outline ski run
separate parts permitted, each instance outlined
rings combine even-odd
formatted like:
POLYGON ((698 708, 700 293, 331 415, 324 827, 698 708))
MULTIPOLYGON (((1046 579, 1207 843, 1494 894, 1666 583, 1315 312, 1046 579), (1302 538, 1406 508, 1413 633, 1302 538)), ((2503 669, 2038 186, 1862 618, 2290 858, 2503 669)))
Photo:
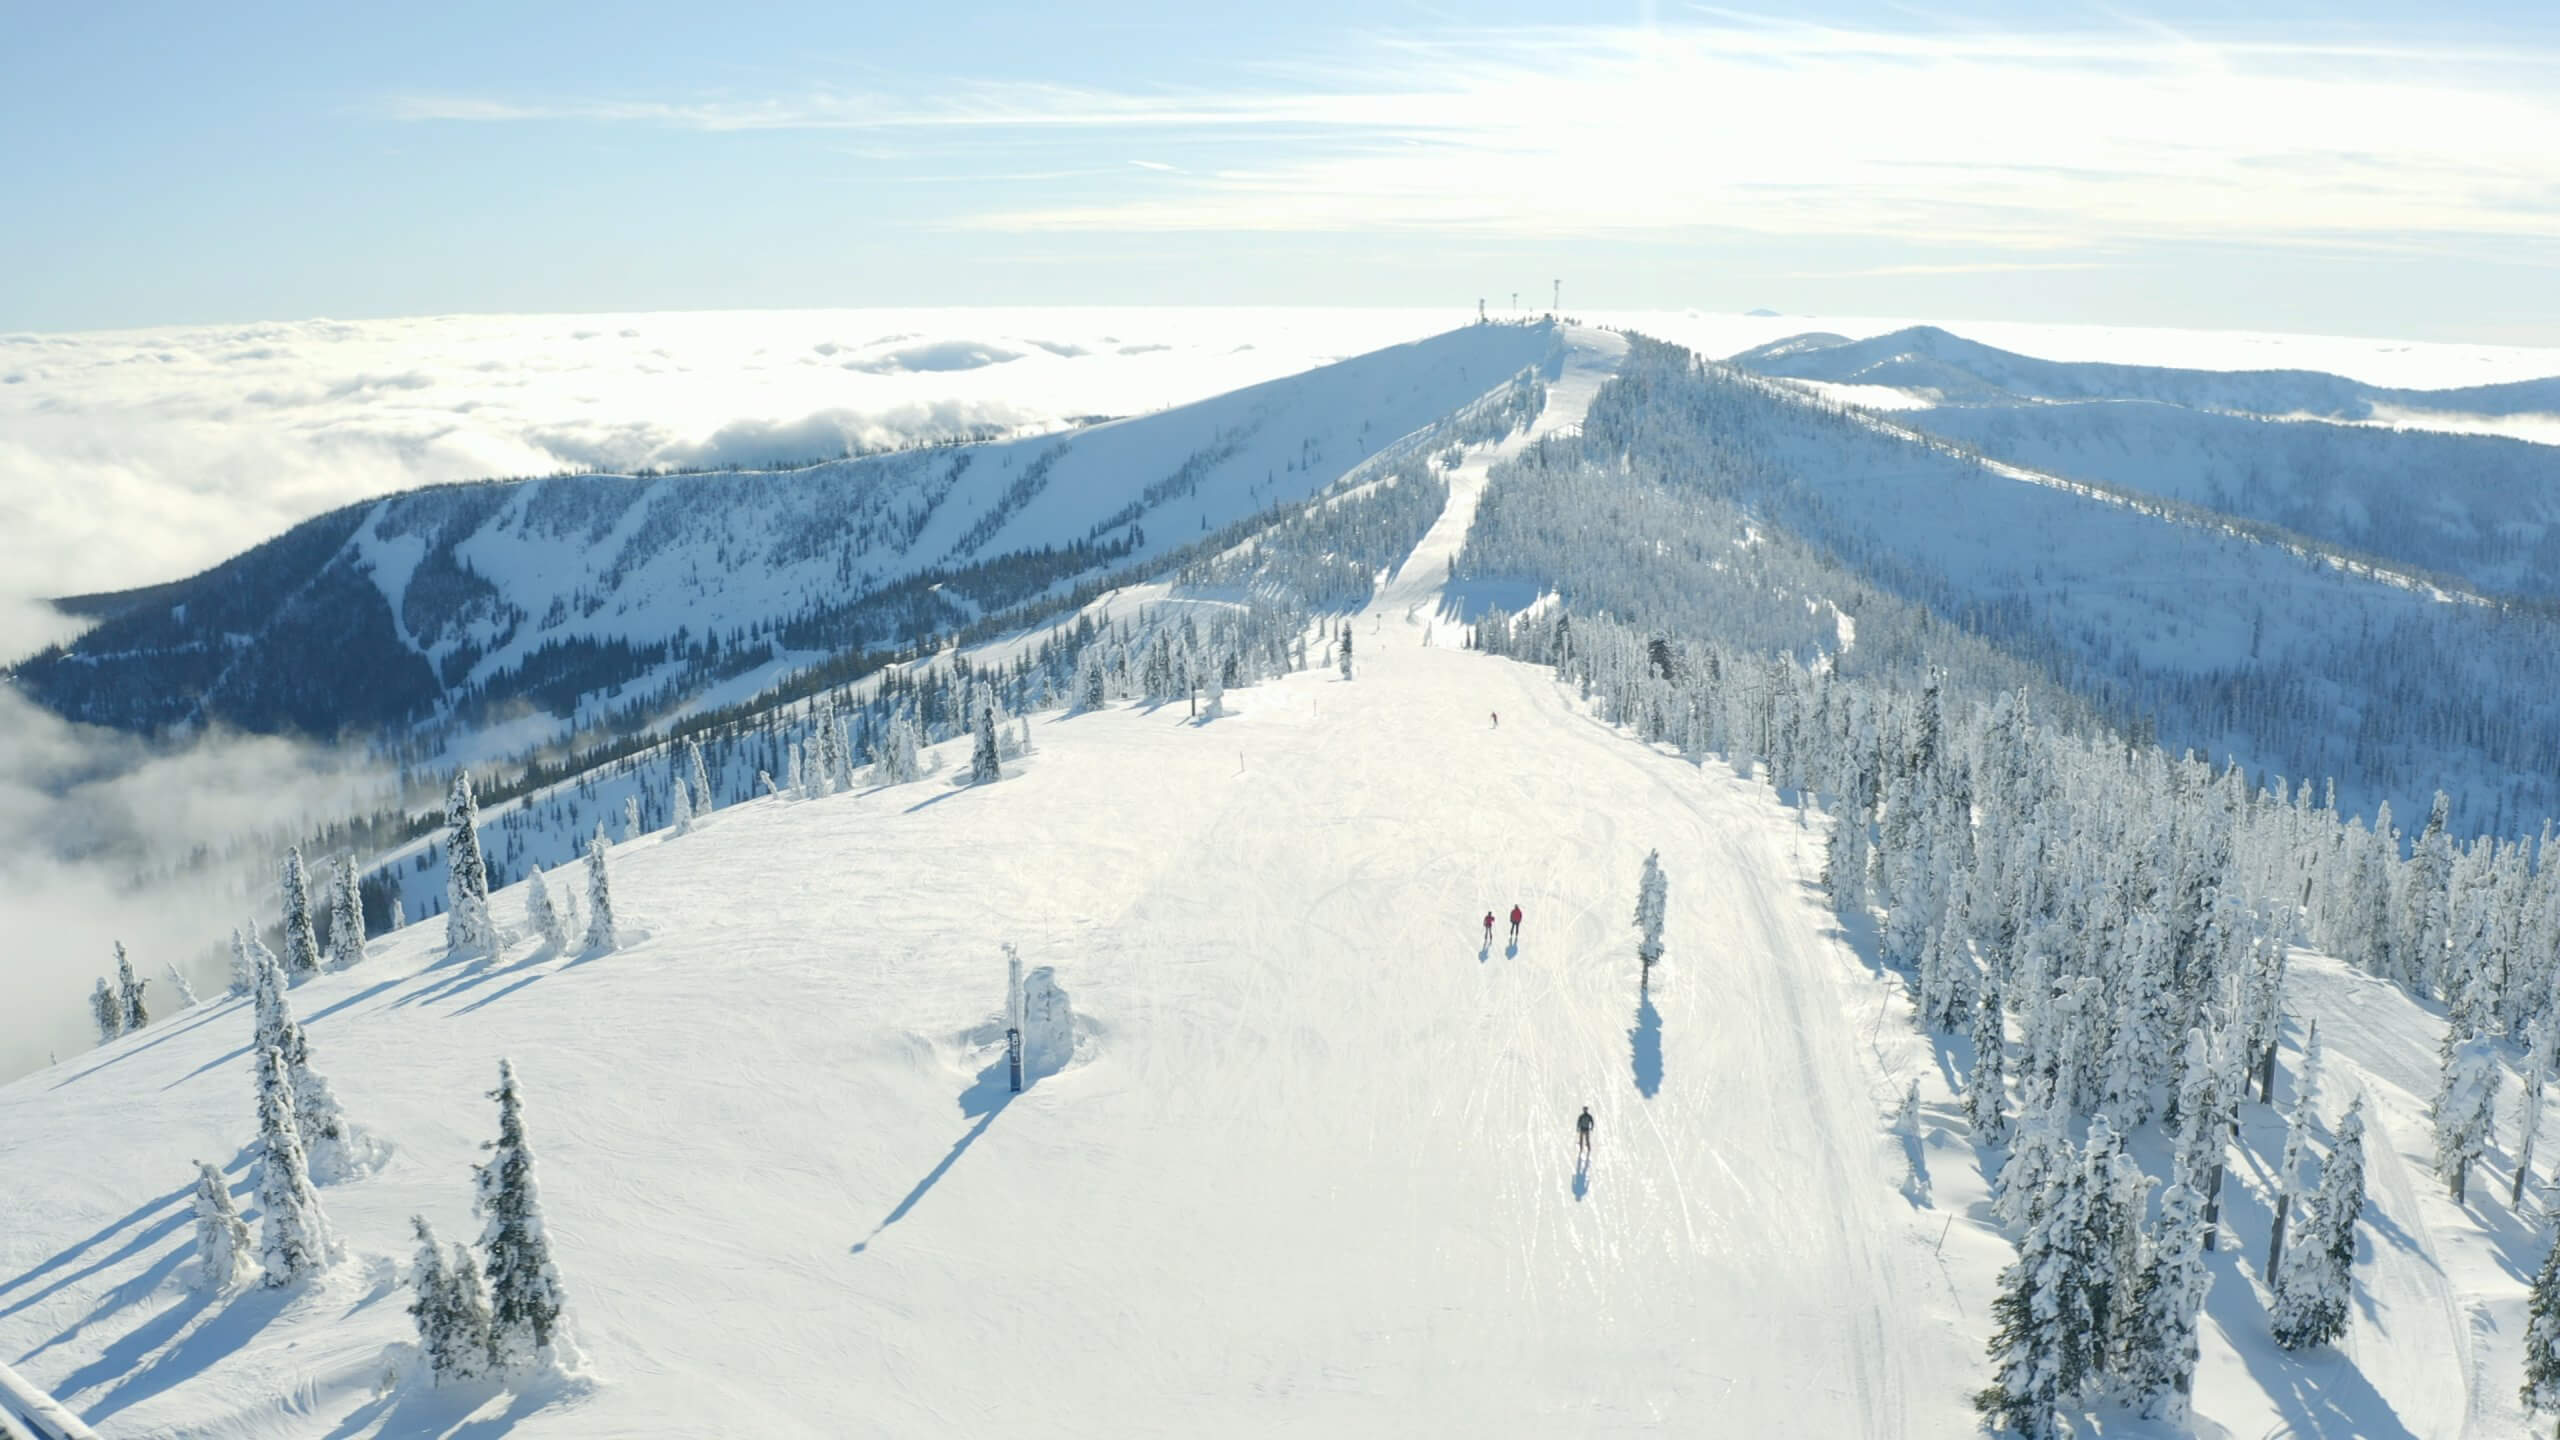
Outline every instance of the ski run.
MULTIPOLYGON (((1352 675, 1327 662, 1226 695, 1212 718, 1177 704, 1041 711, 997 784, 966 785, 971 741, 947 741, 940 774, 813 799, 768 795, 606 847, 617 944, 552 946, 521 882, 494 894, 495 956, 449 957, 443 916, 374 939, 361 963, 281 989, 363 1159, 314 1188, 342 1257, 295 1286, 209 1285, 198 1246, 200 1161, 258 1234, 264 1215, 252 998, 218 997, 0 1090, 0 1358, 113 1436, 1288 1434, 1948 1436, 1974 1433, 2003 1271, 2018 1252, 1990 1197, 2004 1150, 1974 1146, 1959 1051, 1933 1041, 1872 926, 1838 915, 1823 882, 1831 820, 1810 796, 1613 728, 1554 669, 1469 649, 1464 610, 1538 602, 1449 582, 1492 466, 1578 424, 1627 344, 1574 330, 1535 426, 1456 457, 1445 513, 1364 608, 1309 637, 1319 655, 1349 633, 1352 675), (511 1378, 429 1385, 412 1315, 417 1218, 465 1243, 510 1063, 565 1313, 558 1355, 511 1378), (1008 1088, 1008 945, 1036 977, 1069 1046, 1008 1088), (1666 879, 1660 963, 1639 963, 1638 886, 1650 853, 1666 879), (1591 1108, 1593 1157, 1578 1164, 1572 1121, 1591 1108)), ((2188 1425, 2103 1405, 2104 1435, 2518 1436, 2526 1290, 2548 1242, 2536 1195, 2511 1208, 2512 1078, 2465 1204, 2451 1200, 2432 1163, 2440 1009, 2323 955, 2295 953, 2276 1093, 2294 1096, 2314 1021, 2325 1066, 2307 1142, 2323 1156, 2360 1095, 2368 1179, 2344 1338, 2290 1353, 2272 1342, 2262 1280, 2285 1118, 2254 1099, 2237 1107, 2188 1425)), ((2160 1204, 2170 1145, 2153 1124, 2130 1147, 2160 1204)), ((583 863, 551 872, 552 892, 586 896, 583 863)))

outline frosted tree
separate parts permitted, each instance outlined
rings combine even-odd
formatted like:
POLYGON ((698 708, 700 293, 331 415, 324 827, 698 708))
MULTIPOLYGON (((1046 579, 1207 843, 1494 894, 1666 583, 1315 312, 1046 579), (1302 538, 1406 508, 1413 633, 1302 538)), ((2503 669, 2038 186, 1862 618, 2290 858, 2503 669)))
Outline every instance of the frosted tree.
POLYGON ((114 945, 117 976, 117 995, 123 1014, 124 1029, 129 1032, 141 1029, 150 1023, 145 991, 147 982, 137 977, 123 944, 118 940, 114 945))
POLYGON ((288 848, 282 863, 280 881, 284 954, 282 958, 289 978, 296 983, 320 973, 321 959, 306 870, 299 847, 288 848))
POLYGON ((757 788, 765 797, 780 799, 782 792, 769 771, 760 768, 757 773, 757 788))
POLYGON ((643 833, 640 800, 637 793, 626 797, 623 809, 624 830, 623 837, 626 842, 636 840, 643 833))
POLYGON ((178 1002, 181 1009, 191 1008, 198 1003, 198 998, 184 974, 171 962, 164 965, 164 975, 178 996, 178 1002))
POLYGON ((2289 1350, 2330 1343, 2345 1333, 2351 1306, 2355 1231, 2364 1207, 2364 1177, 2362 1100, 2357 1099, 2342 1118, 2319 1187, 2292 1228, 2292 1238, 2278 1267, 2271 1307, 2271 1327, 2275 1340, 2289 1350))
POLYGON ((346 1118, 327 1080, 310 1062, 308 1037, 293 1017, 285 976, 273 956, 259 951, 261 978, 254 993, 257 1047, 274 1049, 285 1064, 298 1138, 308 1173, 321 1184, 347 1178, 372 1167, 381 1157, 378 1146, 346 1118))
POLYGON ((449 795, 447 810, 447 939, 449 952, 458 955, 494 954, 498 940, 489 907, 489 877, 479 838, 477 808, 467 772, 458 772, 449 795))
POLYGON ((1976 1143, 1994 1147, 2007 1141, 2009 1123, 2005 1108, 2005 1023, 2002 997, 1995 980, 1987 983, 1976 1001, 1970 1032, 1975 1061, 1966 1075, 1964 1101, 1976 1143))
POLYGON ((2450 914, 2448 889, 2452 868, 2452 839, 2446 831, 2451 797, 2441 790, 2435 793, 2428 823, 2411 848, 2411 855, 2403 875, 2399 963, 2400 977, 2422 996, 2442 985, 2448 956, 2450 914))
POLYGON ((678 837, 689 835, 693 829, 694 809, 687 782, 681 774, 671 775, 671 836, 678 837))
POLYGON ((2191 1413, 2193 1380, 2200 1352, 2198 1321, 2213 1278, 2204 1258, 2204 1199, 2181 1176, 2163 1193, 2150 1263, 2144 1277, 2143 1337, 2133 1356, 2134 1381, 2147 1416, 2164 1419, 2183 1431, 2191 1413))
POLYGON ((2525 1337, 2524 1380, 2520 1399, 2529 1413, 2560 1412, 2560 1238, 2556 1238, 2540 1266, 2530 1292, 2528 1325, 2525 1337))
POLYGON ((1994 1429, 2015 1430, 2027 1440, 2052 1440, 2058 1433, 2058 1411, 2075 1402, 2103 1360, 2103 1315, 2092 1310, 2089 1188, 2083 1181, 2087 1166, 2066 1161, 2048 1177, 2037 1198, 2027 1206, 2017 1259, 2002 1272, 1992 1313, 1997 1326, 1988 1350, 1995 1370, 1995 1381, 1974 1397, 1975 1408, 1994 1429))
POLYGON ((1658 849, 1648 853, 1640 876, 1634 922, 1639 929, 1638 955, 1647 972, 1660 958, 1663 950, 1662 935, 1667 905, 1667 882, 1659 864, 1658 849))
POLYGON ((716 808, 703 753, 697 739, 689 736, 686 741, 686 753, 690 770, 691 784, 698 813, 706 815, 716 808))
POLYGON ((195 1238, 199 1286, 218 1295, 242 1284, 256 1268, 250 1232, 232 1200, 227 1180, 214 1164, 197 1161, 198 1176, 194 1194, 195 1238))
POLYGON ((2547 1009, 2530 1022, 2522 1065, 2523 1092, 2519 1116, 2519 1136, 2510 1199, 2511 1206, 2521 1206, 2523 1194, 2532 1172, 2541 1120, 2543 1095, 2547 1076, 2555 1061, 2555 1050, 2560 1050, 2560 1017, 2547 1009))
POLYGON ((1225 716, 1224 698, 1234 664, 1231 656, 1211 666, 1204 678, 1205 695, 1201 713, 1202 719, 1215 719, 1225 716))
POLYGON ((277 1045, 262 1034, 255 1053, 261 1157, 258 1190, 262 1219, 260 1263, 266 1286, 281 1287, 302 1281, 340 1258, 341 1248, 330 1228, 309 1175, 307 1158, 295 1117, 295 1099, 288 1061, 277 1045))
POLYGON ((972 757, 971 778, 973 783, 987 783, 1001 778, 1000 758, 993 706, 990 701, 979 709, 972 757))
POLYGON ((105 978, 100 978, 95 983, 91 999, 93 1016, 99 1035, 99 1043, 103 1045, 120 1037, 124 1032, 124 1017, 121 1001, 116 991, 105 978))
POLYGON ((1338 660, 1340 679, 1347 680, 1353 679, 1353 634, 1351 625, 1346 621, 1341 624, 1339 635, 1339 651, 1338 660))
POLYGON ((367 957, 367 942, 361 895, 360 878, 353 856, 345 856, 335 867, 331 905, 331 950, 328 963, 333 970, 345 970, 362 964, 367 957))
POLYGON ((523 1375, 556 1355, 555 1342, 564 1302, 540 1208, 533 1153, 525 1132, 522 1094, 510 1062, 501 1059, 499 1087, 488 1094, 499 1103, 500 1127, 489 1162, 476 1167, 476 1214, 485 1222, 479 1245, 485 1255, 490 1297, 490 1358, 498 1374, 523 1375))
POLYGON ((566 950, 570 939, 564 918, 553 902, 541 868, 538 864, 530 867, 525 880, 528 921, 538 937, 554 950, 566 950))
POLYGON ((1872 803, 1856 802, 1836 821, 1826 845, 1822 882, 1835 910, 1843 915, 1856 915, 1864 911, 1868 901, 1869 840, 1874 818, 1872 803))
POLYGON ((1107 705, 1107 678, 1098 644, 1088 643, 1078 655, 1075 686, 1075 707, 1080 713, 1100 710, 1107 705))
POLYGON ((610 895, 606 853, 607 845, 603 827, 600 822, 587 847, 588 922, 583 947, 592 954, 610 951, 618 946, 616 919, 610 895))
POLYGON ((395 933, 405 928, 406 924, 405 908, 402 899, 396 894, 390 899, 390 904, 387 933, 395 933))
POLYGON ((424 1216, 413 1216, 413 1229, 420 1246, 410 1276, 415 1297, 409 1308, 433 1385, 472 1380, 486 1375, 490 1357, 489 1313, 485 1282, 471 1252, 457 1243, 449 1256, 424 1216))
POLYGON ((797 742, 793 742, 786 749, 786 773, 782 788, 784 793, 794 800, 807 798, 803 776, 803 757, 802 746, 797 742))
POLYGON ((2456 1204, 2465 1202, 2469 1168, 2483 1156, 2490 1141, 2499 1074, 2495 1041, 2476 1032, 2465 1041, 2447 1046, 2440 1088, 2431 1110, 2435 1144, 2434 1163, 2456 1204))

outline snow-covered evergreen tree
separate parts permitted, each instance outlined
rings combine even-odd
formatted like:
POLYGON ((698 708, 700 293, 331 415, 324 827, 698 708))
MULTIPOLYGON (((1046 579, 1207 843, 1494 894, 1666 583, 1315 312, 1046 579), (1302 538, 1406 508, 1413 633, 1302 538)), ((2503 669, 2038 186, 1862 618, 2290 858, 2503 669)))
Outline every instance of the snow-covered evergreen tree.
POLYGON ((487 1373, 490 1360, 489 1318, 485 1282, 469 1250, 456 1244, 449 1255, 423 1216, 412 1216, 419 1249, 410 1275, 414 1296, 408 1312, 415 1322, 431 1382, 438 1385, 481 1378, 487 1373))
POLYGON ((194 1194, 195 1250, 198 1263, 197 1283, 205 1290, 218 1294, 232 1289, 244 1282, 254 1270, 256 1263, 251 1236, 232 1199, 227 1181, 216 1165, 197 1161, 198 1176, 194 1194))
POLYGON ((1844 916, 1863 913, 1868 902, 1868 875, 1870 867, 1870 838, 1874 817, 1872 804, 1854 801, 1836 821, 1826 846, 1822 883, 1836 910, 1844 916))
POLYGON ((694 801, 698 815, 707 815, 717 808, 711 787, 703 753, 697 739, 689 736, 685 744, 694 801))
POLYGON ((588 845, 586 860, 588 900, 588 922, 583 946, 589 953, 602 953, 618 948, 618 937, 615 914, 610 894, 606 855, 607 845, 603 827, 600 822, 588 845))
POLYGON ((342 1253, 311 1182, 302 1138, 295 1119, 295 1095, 288 1060, 274 1041, 262 1033, 254 1049, 261 1151, 258 1193, 262 1217, 260 1264, 266 1286, 277 1287, 298 1283, 338 1260, 342 1253))
POLYGON ((570 939, 564 918, 553 902, 541 867, 537 864, 529 867, 524 883, 526 891, 528 921, 538 937, 554 950, 567 950, 570 939))
POLYGON ((2050 1171, 2036 1198, 2025 1206, 2018 1258, 2002 1272, 1992 1310, 1997 1327, 1988 1348, 1995 1372, 1994 1383, 1976 1395, 1974 1405, 1994 1429, 2015 1431, 2028 1440, 2054 1440, 2063 1407, 2075 1405, 2102 1362, 2103 1316, 2092 1310, 2089 1189, 2079 1157, 2069 1157, 2050 1171))
POLYGON ((184 974, 172 962, 164 964, 164 974, 177 994, 180 1010, 191 1008, 198 1003, 198 998, 184 974))
POLYGON ((2556 1236, 2540 1266, 2530 1292, 2528 1324, 2525 1337, 2524 1379, 2520 1397, 2528 1413, 2560 1412, 2560 1236, 2556 1236))
POLYGON ((2144 1330, 2134 1357, 2132 1380, 2145 1414, 2184 1429, 2191 1413, 2193 1379, 2200 1352, 2199 1319, 2213 1277, 2204 1259, 2204 1199, 2180 1176, 2164 1193, 2144 1285, 2144 1330))
POLYGON ((480 1241, 490 1292, 490 1356, 496 1373, 524 1375, 553 1356, 564 1302, 541 1212, 532 1151, 525 1132, 522 1094, 510 1061, 500 1060, 500 1086, 489 1095, 499 1103, 500 1129, 489 1162, 476 1167, 476 1214, 485 1222, 480 1241))
POLYGON ((124 1034, 124 1019, 121 1001, 116 991, 105 978, 100 978, 95 983, 91 999, 93 1015, 101 1046, 110 1042, 124 1034))
POLYGON ((2456 1203, 2465 1201, 2469 1169, 2485 1152, 2491 1139, 2497 1086, 2501 1072, 2497 1062, 2496 1041, 2476 1032, 2467 1039, 2447 1046, 2439 1091, 2431 1110, 2435 1144, 2434 1163, 2456 1203))
POLYGON ((122 1013, 123 1027, 127 1033, 144 1028, 151 1022, 145 992, 146 982, 138 978, 121 941, 113 945, 117 972, 117 996, 122 1013))
POLYGON ((335 869, 332 892, 329 966, 334 970, 346 970, 362 964, 368 956, 359 874, 352 855, 341 858, 335 869))
POLYGON ((623 810, 624 830, 623 838, 627 842, 638 839, 643 832, 640 799, 636 793, 625 798, 623 810))
POLYGON ((1353 643, 1352 626, 1346 621, 1341 624, 1339 635, 1339 655, 1338 659, 1340 679, 1347 680, 1353 678, 1353 643))
POLYGON ((1639 880, 1639 891, 1634 920, 1639 929, 1638 956, 1647 970, 1660 959, 1663 950, 1662 935, 1667 905, 1667 882, 1660 866, 1658 850, 1648 852, 1639 880))
POLYGON ((327 1080, 311 1062, 307 1035, 292 1015, 287 981, 277 960, 261 947, 255 957, 262 976, 254 992, 256 1019, 255 1046, 274 1049, 283 1059, 293 1103, 296 1132, 307 1172, 318 1183, 331 1183, 370 1170, 381 1158, 380 1147, 345 1116, 327 1080))
POLYGON ((290 980, 297 983, 319 973, 322 964, 306 871, 299 847, 288 848, 281 867, 280 883, 284 952, 282 960, 290 980))
POLYGON ((990 701, 978 711, 972 760, 971 777, 973 783, 985 783, 1001 778, 999 750, 993 706, 990 701))
POLYGON ((447 939, 449 952, 459 956, 495 954, 498 940, 489 907, 489 877, 478 834, 478 811, 467 771, 457 773, 449 795, 446 815, 448 876, 447 889, 447 939))
POLYGON ((2271 1308, 2271 1330, 2278 1343, 2289 1350, 2330 1343, 2345 1333, 2350 1312, 2355 1233, 2364 1206, 2363 1121, 2360 1097, 2343 1116, 2317 1192, 2294 1218, 2290 1241, 2279 1263, 2271 1308))
POLYGON ((690 795, 688 781, 680 774, 671 775, 671 837, 689 836, 693 828, 694 808, 690 795))
POLYGON ((2519 1137, 2510 1197, 2511 1207, 2520 1206, 2533 1169, 2546 1078, 2560 1052, 2560 1016, 2547 1009, 2531 1020, 2521 1065, 2523 1090, 2519 1118, 2519 1137))
POLYGON ((1078 712, 1098 711, 1107 705, 1107 678, 1099 645, 1088 644, 1080 652, 1076 660, 1075 707, 1078 712))
POLYGON ((2005 1058, 2005 1024, 2002 996, 1995 979, 1987 983, 1977 998, 1970 1031, 1975 1061, 1965 1077, 1965 1108, 1977 1145, 1999 1146, 2008 1139, 2009 1122, 2006 1110, 2005 1058))

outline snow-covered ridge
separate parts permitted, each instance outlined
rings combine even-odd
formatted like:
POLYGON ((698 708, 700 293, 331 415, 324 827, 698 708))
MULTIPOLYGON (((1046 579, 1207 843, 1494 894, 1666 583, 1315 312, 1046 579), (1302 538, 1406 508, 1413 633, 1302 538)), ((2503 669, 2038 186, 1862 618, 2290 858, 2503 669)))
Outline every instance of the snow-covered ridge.
POLYGON ((1546 327, 1473 326, 1153 415, 1016 441, 911 451, 792 470, 646 476, 580 475, 417 491, 324 516, 104 623, 62 655, 43 657, 18 671, 28 692, 77 718, 141 728, 207 719, 328 734, 401 722, 487 722, 527 704, 569 723, 627 695, 745 675, 769 678, 824 655, 958 627, 1108 564, 1142 560, 1239 520, 1303 498, 1552 356, 1555 333, 1546 327))

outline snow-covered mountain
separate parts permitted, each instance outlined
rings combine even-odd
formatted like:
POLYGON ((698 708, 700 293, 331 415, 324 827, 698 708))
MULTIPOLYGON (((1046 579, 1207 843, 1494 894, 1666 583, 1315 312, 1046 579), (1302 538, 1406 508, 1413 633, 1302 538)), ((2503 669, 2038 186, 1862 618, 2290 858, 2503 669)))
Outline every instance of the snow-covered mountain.
MULTIPOLYGON (((2268 981, 2265 947, 2217 931, 2318 859, 2284 935, 2349 934, 2381 859, 2353 827, 2053 712, 1981 705, 1970 656, 1720 496, 1661 485, 1682 420, 1764 456, 1788 433, 1682 386, 1686 358, 1573 333, 1534 429, 1434 452, 1444 508, 1357 609, 1296 638, 1352 655, 1231 690, 1206 711, 1141 699, 1150 657, 1219 605, 1206 581, 1101 599, 1057 634, 1146 613, 1102 702, 1042 710, 994 783, 875 776, 853 790, 745 799, 605 850, 621 943, 609 950, 545 944, 521 883, 495 895, 499 953, 449 958, 434 920, 376 938, 369 959, 286 992, 348 1117, 391 1147, 384 1167, 318 1191, 347 1258, 285 1289, 197 1289, 192 1160, 209 1161, 260 1224, 249 1004, 216 998, 0 1091, 0 1356, 111 1433, 195 1436, 1106 1433, 1968 1435, 2014 1240, 1989 1205, 2004 1149, 1978 1121, 1981 1055, 1921 1022, 1978 942, 2023 1129, 2078 1148, 2092 1089, 2164 1068, 2149 1026, 2190 1015, 2254 1074, 2263 1035, 2282 1098, 2300 1095, 2312 1021, 2327 1055, 2320 1102, 2294 1110, 2316 1154, 2335 1156, 2351 1097, 2369 1127, 2345 1332, 2334 1345, 2277 1349, 2262 1280, 2287 1113, 2240 1086, 2200 1129, 2226 1170, 2193 1381, 2194 1426, 2097 1401, 2105 1433, 2461 1437, 2522 1434, 2516 1387, 2540 1202, 2508 1203, 2509 1154, 2482 1161, 2462 1203, 2430 1171, 2428 1105, 2445 1018, 2386 979, 2307 952, 2268 981), (408 1351, 413 1215, 464 1241, 499 1059, 513 1060, 578 1364, 566 1376, 435 1388, 408 1351), (1005 944, 1066 995, 1069 1053, 1008 1089, 1005 944), (1832 637, 1821 653, 1738 656, 1654 591, 1731 605, 1755 590, 1832 637), (1984 898, 1908 965, 1912 909, 1960 875, 1984 898), (1649 851, 1669 876, 1662 965, 1640 968, 1636 893, 1649 851), (1836 816, 1853 816, 1892 898, 1850 895, 1836 816), (1476 571, 1550 543, 1561 591, 1476 571), (2197 967, 2169 981, 2137 960, 2175 947, 2197 967), (1980 826, 1978 857, 1915 834, 1980 826), (1603 506, 1540 511, 1572 479, 1603 506), (1584 1105, 1598 1122, 1587 1165, 1571 1126, 1584 1105), (1516 943, 1480 919, 1522 907, 1516 943)), ((2121 1104, 2131 1163, 2164 1180, 2175 1125, 2121 1104)), ((971 663, 999 676, 1046 637, 1014 636, 971 663)), ((1998 477, 2097 510, 2116 502, 1998 477)), ((1975 498, 1915 471, 1942 503, 1975 498)))
POLYGON ((2045 360, 1989 346, 1932 326, 1917 326, 1856 341, 1820 331, 1781 339, 1733 354, 1728 363, 1760 374, 1829 383, 1903 390, 1934 404, 2015 404, 2025 401, 2139 399, 2212 412, 2351 421, 2386 419, 2398 412, 2460 416, 2560 415, 2560 377, 2440 390, 2382 387, 2310 370, 2225 371, 2045 360))
POLYGON ((712 689, 740 699, 807 663, 867 646, 891 650, 1062 590, 1109 567, 1159 557, 1220 528, 1311 495, 1351 469, 1421 443, 1418 432, 1553 356, 1549 327, 1474 326, 1153 415, 1009 442, 907 451, 790 470, 641 476, 581 475, 436 487, 330 512, 185 582, 83 604, 110 617, 71 646, 17 666, 15 684, 70 718, 144 731, 204 723, 331 736, 423 727, 432 735, 514 720, 510 738, 526 745, 618 712, 636 718, 712 689))

